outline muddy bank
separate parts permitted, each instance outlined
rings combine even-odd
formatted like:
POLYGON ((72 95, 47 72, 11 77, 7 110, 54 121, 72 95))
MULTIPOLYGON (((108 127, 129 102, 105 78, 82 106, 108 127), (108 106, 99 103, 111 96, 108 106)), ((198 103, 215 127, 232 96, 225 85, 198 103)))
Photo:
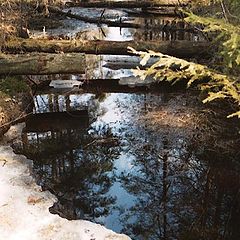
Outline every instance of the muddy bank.
POLYGON ((4 133, 9 129, 11 122, 12 121, 19 117, 21 114, 20 106, 18 105, 17 101, 12 98, 6 94, 0 92, 0 139, 4 133))
POLYGON ((2 138, 3 134, 7 132, 11 125, 12 125, 18 120, 22 118, 31 110, 32 96, 32 92, 30 84, 27 82, 26 78, 22 77, 11 77, 7 76, 7 77, 0 76, 0 139, 2 138))
MULTIPOLYGON (((5 145, 1 145, 0 148, 0 204, 0 233, 1 239, 23 239, 28 240, 57 239, 72 240, 77 239, 90 240, 88 239, 103 240, 103 239, 108 240, 114 239, 119 240, 130 240, 130 238, 125 235, 117 234, 112 231, 108 230, 103 226, 86 221, 69 221, 58 216, 49 213, 48 208, 52 206, 56 199, 54 196, 47 191, 43 192, 40 187, 36 184, 34 179, 31 174, 32 168, 32 161, 23 156, 14 154, 11 148, 5 145)), ((12 137, 16 138, 21 132, 21 126, 17 128, 13 126, 4 137, 4 141, 9 141, 12 137)))

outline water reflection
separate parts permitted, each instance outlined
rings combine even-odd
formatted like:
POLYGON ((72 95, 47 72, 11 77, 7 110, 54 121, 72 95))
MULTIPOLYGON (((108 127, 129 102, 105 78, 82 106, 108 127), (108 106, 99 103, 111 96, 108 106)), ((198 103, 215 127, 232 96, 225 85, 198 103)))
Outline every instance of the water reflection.
POLYGON ((220 135, 212 136, 205 134, 215 127, 205 123, 202 110, 196 98, 189 93, 171 93, 121 94, 114 93, 100 95, 90 94, 72 95, 67 98, 63 96, 55 96, 43 95, 37 96, 35 101, 36 113, 45 112, 71 113, 71 111, 86 111, 85 118, 77 116, 78 121, 69 114, 69 124, 63 124, 61 129, 42 128, 42 132, 30 130, 28 123, 23 136, 23 145, 15 148, 34 160, 34 171, 44 189, 50 189, 60 200, 49 210, 69 219, 86 219, 101 223, 115 231, 127 233, 134 239, 239 239, 240 233, 238 226, 240 222, 240 183, 238 159, 239 153, 236 147, 239 143, 239 138, 234 128, 231 132, 231 138, 232 148, 225 149, 225 153, 218 148, 213 149, 213 143, 216 144, 220 135))
MULTIPOLYGON (((63 39, 97 40, 127 41, 131 40, 138 41, 149 41, 153 40, 158 41, 173 41, 177 40, 200 41, 206 40, 206 38, 201 31, 202 27, 201 25, 194 27, 182 20, 183 19, 176 15, 171 17, 166 15, 150 14, 138 10, 136 11, 129 11, 126 9, 117 9, 79 8, 67 8, 63 11, 70 11, 74 14, 87 17, 93 19, 99 19, 102 17, 107 20, 117 23, 127 23, 132 24, 132 27, 125 28, 117 27, 108 27, 106 24, 90 23, 74 19, 58 19, 61 23, 61 27, 54 29, 47 29, 47 36, 63 39)), ((33 35, 35 38, 39 37, 43 37, 42 31, 32 30, 33 35)))

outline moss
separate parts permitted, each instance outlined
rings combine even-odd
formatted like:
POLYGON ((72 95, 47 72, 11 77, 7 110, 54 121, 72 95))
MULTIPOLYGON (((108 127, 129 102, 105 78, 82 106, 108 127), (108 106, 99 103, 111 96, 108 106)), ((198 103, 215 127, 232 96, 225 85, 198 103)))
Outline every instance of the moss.
POLYGON ((11 97, 16 95, 20 93, 28 92, 29 90, 29 88, 25 81, 21 78, 23 77, 7 77, 3 79, 0 79, 0 91, 11 96, 11 97))

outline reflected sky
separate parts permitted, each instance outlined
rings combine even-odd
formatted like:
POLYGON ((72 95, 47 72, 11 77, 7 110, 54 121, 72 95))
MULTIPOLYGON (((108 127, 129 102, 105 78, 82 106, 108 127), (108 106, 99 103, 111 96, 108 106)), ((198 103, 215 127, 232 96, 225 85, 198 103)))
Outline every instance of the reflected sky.
MULTIPOLYGON (((100 223, 115 231, 126 233, 134 239, 197 239, 233 239, 238 239, 240 232, 236 226, 239 222, 240 200, 239 192, 240 186, 239 169, 236 163, 238 156, 238 150, 233 146, 238 142, 233 133, 232 138, 233 149, 225 154, 217 148, 212 149, 212 142, 216 143, 224 132, 218 133, 213 137, 205 134, 211 128, 204 119, 202 106, 193 93, 113 93, 99 94, 59 95, 48 94, 35 96, 35 113, 60 112, 69 113, 69 122, 76 124, 76 119, 71 120, 71 110, 87 110, 89 120, 83 125, 80 118, 77 126, 63 124, 64 128, 57 132, 55 131, 29 133, 28 128, 24 129, 22 146, 15 146, 16 150, 34 160, 34 171, 40 185, 54 193, 59 200, 49 211, 69 219, 85 219, 100 223), (226 170, 226 160, 229 164, 226 170)), ((54 123, 54 113, 51 119, 54 123)))

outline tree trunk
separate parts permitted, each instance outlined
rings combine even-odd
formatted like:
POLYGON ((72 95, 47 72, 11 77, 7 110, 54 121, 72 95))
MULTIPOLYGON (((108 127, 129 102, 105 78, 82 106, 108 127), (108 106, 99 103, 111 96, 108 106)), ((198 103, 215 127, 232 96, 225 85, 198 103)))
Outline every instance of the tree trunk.
POLYGON ((0 55, 0 75, 34 75, 70 73, 84 73, 86 65, 85 62, 85 55, 77 53, 65 54, 55 54, 33 53, 35 54, 9 55, 0 55))
POLYGON ((179 6, 184 7, 188 5, 188 3, 185 3, 179 4, 179 2, 177 1, 170 3, 167 1, 162 0, 162 1, 155 2, 145 1, 115 1, 117 2, 109 1, 104 1, 84 2, 67 2, 66 5, 68 7, 77 7, 96 8, 140 8, 159 7, 172 7, 179 6))
POLYGON ((23 39, 19 39, 10 41, 5 45, 4 50, 12 53, 18 53, 23 51, 28 52, 36 52, 55 53, 64 52, 66 53, 79 52, 91 54, 103 54, 126 55, 133 55, 128 53, 127 47, 129 46, 139 51, 151 50, 165 54, 177 57, 183 57, 187 58, 195 56, 199 56, 204 57, 209 56, 211 46, 209 42, 200 42, 178 41, 138 41, 140 42, 132 41, 114 41, 96 40, 92 41, 84 40, 53 40, 23 39))

